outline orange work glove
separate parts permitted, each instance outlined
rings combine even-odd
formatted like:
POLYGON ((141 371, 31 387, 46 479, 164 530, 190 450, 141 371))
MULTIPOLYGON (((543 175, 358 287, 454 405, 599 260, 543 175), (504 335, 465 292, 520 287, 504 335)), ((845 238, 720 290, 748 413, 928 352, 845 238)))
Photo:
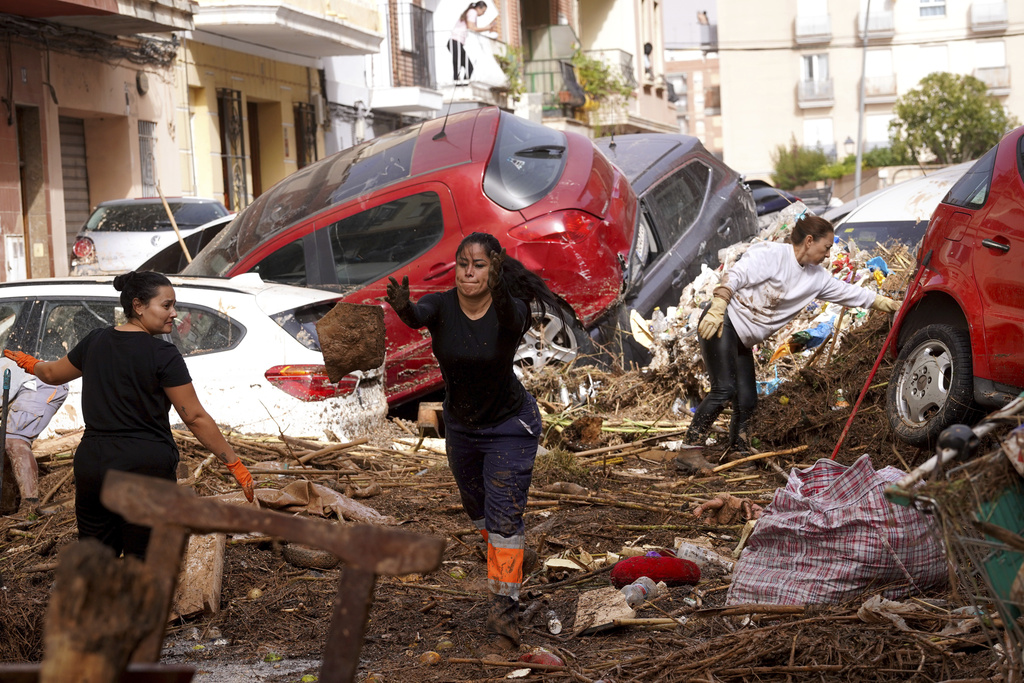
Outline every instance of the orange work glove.
POLYGON ((240 459, 231 463, 227 463, 227 466, 238 483, 242 488, 248 502, 254 502, 254 483, 250 473, 240 459))
POLYGON ((5 349, 4 352, 4 356, 14 361, 17 365, 25 370, 29 373, 35 375, 34 369, 36 365, 40 360, 24 352, 16 351, 5 349))

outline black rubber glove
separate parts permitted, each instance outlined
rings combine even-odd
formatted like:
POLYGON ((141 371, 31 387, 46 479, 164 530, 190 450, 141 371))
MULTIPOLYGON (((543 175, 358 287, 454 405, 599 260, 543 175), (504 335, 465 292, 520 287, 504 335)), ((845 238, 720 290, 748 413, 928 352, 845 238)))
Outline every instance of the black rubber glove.
POLYGON ((506 251, 503 247, 500 252, 491 252, 488 277, 488 287, 493 292, 499 285, 501 278, 502 266, 506 256, 506 251))

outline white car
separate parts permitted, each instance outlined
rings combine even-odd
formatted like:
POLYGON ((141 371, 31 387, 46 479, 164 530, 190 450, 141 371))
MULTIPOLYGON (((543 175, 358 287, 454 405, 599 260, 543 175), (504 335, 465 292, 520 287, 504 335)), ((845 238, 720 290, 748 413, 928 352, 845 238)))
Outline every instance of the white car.
MULTIPOLYGON (((177 299, 175 329, 169 338, 183 354, 200 400, 217 423, 241 433, 323 437, 326 429, 343 441, 363 435, 383 420, 387 410, 381 369, 352 373, 337 384, 329 383, 314 324, 340 300, 335 293, 310 288, 264 283, 257 274, 245 274, 231 279, 170 277, 177 299)), ((41 279, 0 285, 0 347, 24 351, 48 362, 61 358, 91 329, 122 323, 124 315, 110 277, 41 279)), ((41 437, 82 426, 80 380, 69 383, 70 394, 41 437)), ((180 420, 172 413, 172 424, 180 420)))
MULTIPOLYGON (((228 210, 218 200, 189 197, 173 197, 166 200, 174 219, 173 226, 161 198, 124 199, 102 202, 98 204, 76 237, 72 250, 70 274, 74 276, 117 274, 137 269, 148 259, 168 247, 178 244, 178 236, 173 229, 175 224, 183 239, 203 230, 211 221, 228 215, 228 210)), ((205 238, 204 244, 214 237, 215 232, 205 238)))

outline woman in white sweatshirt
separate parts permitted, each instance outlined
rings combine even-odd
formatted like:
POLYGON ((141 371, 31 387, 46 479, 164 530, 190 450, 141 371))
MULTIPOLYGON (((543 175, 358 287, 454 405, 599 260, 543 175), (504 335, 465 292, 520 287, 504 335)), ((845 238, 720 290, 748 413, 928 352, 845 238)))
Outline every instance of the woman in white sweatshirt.
POLYGON ((728 447, 737 457, 749 450, 746 427, 757 405, 755 369, 752 348, 786 325, 810 302, 819 299, 847 306, 895 312, 900 305, 894 300, 836 279, 821 264, 829 255, 834 236, 833 225, 821 217, 805 214, 795 222, 790 243, 764 242, 753 245, 722 278, 711 303, 698 322, 701 351, 712 388, 697 409, 685 438, 692 447, 683 451, 676 461, 678 470, 691 471, 709 466, 696 448, 702 446, 713 423, 728 401, 733 406, 728 447))

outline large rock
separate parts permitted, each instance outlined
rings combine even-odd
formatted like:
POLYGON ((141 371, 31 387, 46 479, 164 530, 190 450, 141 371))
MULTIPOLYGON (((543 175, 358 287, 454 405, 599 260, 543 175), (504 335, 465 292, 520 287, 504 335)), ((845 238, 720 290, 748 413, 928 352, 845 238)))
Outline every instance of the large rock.
POLYGON ((346 375, 357 370, 366 371, 378 368, 383 364, 385 352, 385 336, 384 313, 382 306, 353 304, 343 302, 338 304, 316 324, 317 331, 328 377, 332 383, 337 383, 346 375))

